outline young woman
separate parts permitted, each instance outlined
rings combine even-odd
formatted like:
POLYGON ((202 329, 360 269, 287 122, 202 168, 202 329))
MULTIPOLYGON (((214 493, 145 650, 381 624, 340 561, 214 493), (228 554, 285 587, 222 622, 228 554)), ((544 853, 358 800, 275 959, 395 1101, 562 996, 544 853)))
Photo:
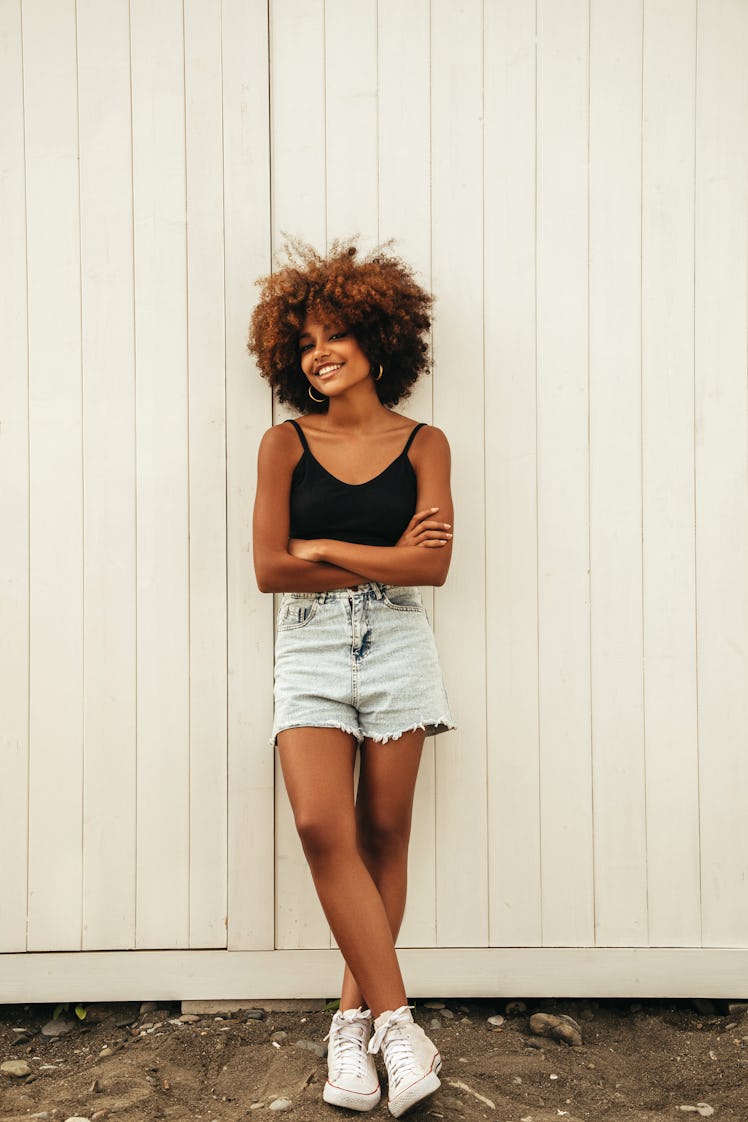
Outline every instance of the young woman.
POLYGON ((360 261, 351 244, 336 244, 326 258, 294 242, 288 266, 260 281, 261 297, 252 319, 249 348, 280 401, 289 403, 302 416, 267 430, 260 445, 254 523, 254 562, 259 589, 283 594, 277 621, 273 732, 296 824, 319 898, 346 964, 340 1004, 329 1032, 327 1102, 361 1112, 375 1108, 381 1096, 374 1055, 381 1047, 388 1078, 389 1111, 396 1117, 439 1088, 440 1053, 412 1018, 394 946, 405 908, 408 846, 414 788, 425 735, 454 728, 431 631, 417 586, 443 584, 449 569, 453 521, 449 449, 444 433, 391 410, 427 368, 430 298, 401 260, 381 250, 360 261), (353 773, 357 748, 360 752, 360 777, 354 802, 353 773))

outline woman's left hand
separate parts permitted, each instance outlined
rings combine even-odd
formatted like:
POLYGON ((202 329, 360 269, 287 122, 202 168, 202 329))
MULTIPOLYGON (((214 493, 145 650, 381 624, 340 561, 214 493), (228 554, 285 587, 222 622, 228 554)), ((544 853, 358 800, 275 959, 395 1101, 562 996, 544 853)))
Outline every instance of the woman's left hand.
POLYGON ((451 524, 434 520, 434 514, 438 511, 439 507, 433 507, 415 513, 395 546, 414 546, 435 548, 444 546, 452 539, 451 524))

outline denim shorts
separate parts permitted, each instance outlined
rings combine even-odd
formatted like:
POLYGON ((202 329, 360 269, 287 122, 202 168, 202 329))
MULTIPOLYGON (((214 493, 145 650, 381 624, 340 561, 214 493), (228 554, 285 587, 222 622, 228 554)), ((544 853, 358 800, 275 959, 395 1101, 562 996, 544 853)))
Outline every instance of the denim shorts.
POLYGON ((455 728, 441 672, 433 634, 418 588, 369 582, 354 587, 319 593, 283 593, 278 613, 275 655, 273 745, 280 731, 298 727, 337 728, 351 734, 359 741, 366 739, 384 743, 420 727, 429 735, 455 728))

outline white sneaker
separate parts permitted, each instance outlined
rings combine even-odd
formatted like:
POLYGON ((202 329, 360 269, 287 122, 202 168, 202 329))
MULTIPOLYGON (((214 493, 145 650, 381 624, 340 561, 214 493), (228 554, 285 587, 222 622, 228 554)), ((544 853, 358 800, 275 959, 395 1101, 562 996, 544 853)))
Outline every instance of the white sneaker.
POLYGON ((368 1048, 372 1027, 372 1016, 369 1010, 363 1011, 359 1008, 335 1012, 330 1030, 324 1040, 329 1040, 328 1051, 328 1078, 323 1091, 323 1099, 330 1104, 358 1111, 369 1111, 377 1106, 382 1096, 375 1062, 368 1048))
POLYGON ((381 1046, 389 1083, 388 1100, 389 1112, 397 1118, 441 1086, 438 1076, 442 1063, 438 1050, 412 1018, 411 1007, 406 1005, 394 1011, 384 1011, 374 1022, 374 1033, 369 1043, 369 1052, 376 1053, 381 1046))

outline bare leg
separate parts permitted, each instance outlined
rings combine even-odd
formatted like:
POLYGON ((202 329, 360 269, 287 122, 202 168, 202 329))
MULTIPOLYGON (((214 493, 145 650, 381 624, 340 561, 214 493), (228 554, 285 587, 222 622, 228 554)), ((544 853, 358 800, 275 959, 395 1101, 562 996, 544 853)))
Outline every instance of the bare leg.
MULTIPOLYGON (((425 736, 424 730, 416 730, 386 744, 365 741, 361 751, 361 764, 356 804, 357 841, 359 851, 381 896, 390 926, 393 942, 397 937, 404 913, 407 891, 407 864, 414 790, 425 736)), ((359 986, 354 971, 346 964, 339 1008, 346 1009, 366 1006, 365 985, 359 986)))
POLYGON ((356 819, 353 796, 354 738, 337 729, 303 728, 288 730, 278 735, 280 761, 297 828, 321 904, 342 954, 365 991, 374 1017, 386 1009, 398 1008, 407 1002, 388 917, 380 894, 359 852, 356 835, 356 819))

